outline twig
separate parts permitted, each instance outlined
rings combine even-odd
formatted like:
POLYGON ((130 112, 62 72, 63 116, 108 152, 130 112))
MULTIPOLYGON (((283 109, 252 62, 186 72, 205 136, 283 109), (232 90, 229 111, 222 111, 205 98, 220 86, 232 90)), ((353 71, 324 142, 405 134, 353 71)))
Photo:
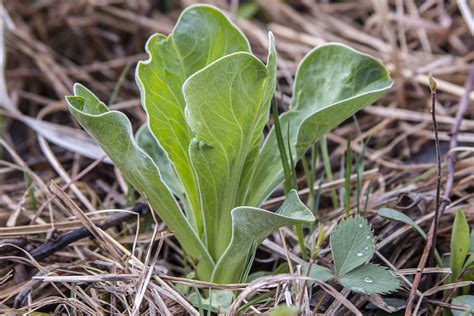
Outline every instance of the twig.
POLYGON ((446 189, 443 196, 444 201, 449 199, 450 192, 452 189, 454 180, 455 162, 455 152, 451 150, 457 147, 458 141, 458 136, 462 120, 464 115, 467 110, 469 103, 469 95, 472 88, 474 84, 474 64, 470 69, 465 85, 465 93, 462 98, 455 118, 455 122, 451 129, 451 137, 447 161, 447 178, 446 189))
MULTIPOLYGON (((37 260, 41 260, 50 255, 64 248, 68 245, 78 240, 92 236, 91 232, 85 227, 83 227, 72 231, 65 233, 61 235, 55 240, 46 243, 31 251, 30 252, 31 256, 37 260)), ((129 212, 113 217, 102 224, 97 226, 104 230, 115 226, 121 223, 129 220, 136 217, 137 214, 144 214, 149 212, 149 208, 147 204, 141 203, 137 203, 129 212)))
POLYGON ((441 160, 440 147, 438 125, 436 118, 435 108, 436 100, 436 88, 437 84, 430 74, 429 80, 430 80, 431 97, 432 105, 431 111, 432 115, 433 127, 435 138, 436 157, 437 165, 436 195, 435 206, 435 215, 433 220, 434 226, 432 238, 432 243, 431 248, 434 249, 436 248, 436 244, 437 234, 439 223, 440 202, 441 192, 441 160))
MULTIPOLYGON (((432 109, 433 125, 435 132, 435 137, 437 156, 437 182, 435 215, 428 235, 428 239, 419 262, 417 270, 407 303, 405 316, 411 316, 413 305, 418 287, 431 249, 435 247, 439 217, 442 216, 447 205, 454 181, 454 173, 455 159, 454 152, 448 153, 448 173, 446 186, 442 201, 440 201, 441 164, 439 149, 439 145, 438 132, 435 112, 436 88, 436 82, 430 78, 430 82, 432 101, 432 109)), ((472 66, 469 73, 465 86, 465 93, 460 103, 458 111, 456 115, 455 122, 452 127, 451 132, 450 150, 457 146, 457 137, 463 116, 467 109, 469 102, 469 95, 473 85, 474 77, 474 66, 472 66)))

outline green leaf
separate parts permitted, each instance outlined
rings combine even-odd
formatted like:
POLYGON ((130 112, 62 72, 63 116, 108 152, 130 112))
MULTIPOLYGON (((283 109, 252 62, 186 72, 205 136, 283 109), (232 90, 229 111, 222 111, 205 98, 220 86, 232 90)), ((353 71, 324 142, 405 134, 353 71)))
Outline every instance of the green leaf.
POLYGON ((291 190, 282 206, 274 213, 261 209, 249 207, 239 207, 232 210, 232 238, 230 244, 221 258, 216 265, 216 268, 213 274, 213 281, 219 283, 233 283, 238 282, 241 276, 241 272, 244 268, 244 262, 248 252, 253 250, 274 230, 287 225, 304 224, 308 224, 314 222, 315 218, 311 211, 301 202, 296 191, 291 190))
POLYGON ((324 282, 329 280, 333 278, 334 276, 331 271, 327 268, 316 264, 312 264, 306 263, 304 266, 304 275, 307 275, 310 277, 324 282), (311 266, 310 270, 308 275, 308 269, 311 266))
POLYGON ((240 3, 237 12, 237 16, 244 19, 249 19, 257 13, 259 9, 259 7, 257 3, 252 1, 253 2, 240 3))
POLYGON ((471 253, 474 253, 474 229, 472 232, 471 230, 470 237, 470 242, 469 251, 467 252, 471 253))
POLYGON ((370 263, 359 267, 340 277, 338 281, 343 286, 356 292, 368 294, 375 293, 380 294, 384 294, 392 292, 396 290, 400 287, 399 279, 389 270, 385 267, 370 263))
POLYGON ((156 140, 146 124, 143 124, 138 130, 135 135, 135 139, 139 147, 150 156, 156 165, 161 174, 162 178, 165 183, 173 193, 177 196, 182 197, 185 192, 181 182, 166 155, 166 152, 161 148, 159 144, 156 140))
POLYGON ((228 290, 211 290, 209 293, 209 297, 202 297, 199 292, 194 292, 187 298, 196 306, 201 305, 205 309, 220 314, 228 310, 232 302, 234 296, 232 291, 228 290))
MULTIPOLYGON (((378 61, 371 57, 341 44, 326 44, 315 49, 306 56, 299 66, 296 76, 291 107, 289 111, 281 115, 281 129, 285 132, 290 125, 290 139, 284 142, 294 145, 293 151, 295 161, 300 159, 308 147, 325 134, 364 107, 374 102, 386 93, 393 84, 386 69, 378 61)), ((256 174, 253 179, 253 190, 246 200, 248 205, 260 205, 283 179, 283 171, 279 155, 275 149, 277 145, 274 128, 272 129, 262 149, 257 162, 256 174)))
POLYGON ((185 104, 182 92, 182 86, 185 80, 193 74, 218 59, 232 53, 242 51, 250 52, 249 43, 245 37, 225 15, 219 9, 206 5, 196 5, 184 10, 171 34, 167 37, 161 34, 155 34, 147 41, 146 50, 150 56, 149 60, 139 63, 137 67, 136 80, 141 92, 142 103, 148 115, 148 122, 151 130, 160 144, 167 153, 169 158, 181 180, 194 213, 193 221, 198 231, 202 232, 202 227, 197 182, 189 159, 189 147, 193 135, 186 121, 184 112, 185 104))
POLYGON ((201 205, 208 248, 216 261, 227 247, 231 236, 231 210, 237 205, 242 205, 239 198, 248 191, 247 182, 254 169, 254 160, 262 140, 264 127, 268 118, 269 104, 275 88, 276 58, 273 39, 270 33, 270 46, 268 67, 250 53, 241 52, 229 55, 218 60, 190 77, 183 86, 183 91, 186 102, 186 114, 188 123, 194 135, 190 148, 190 158, 196 174, 200 191, 201 205))
POLYGON ((65 97, 71 112, 87 132, 91 135, 107 154, 116 166, 141 195, 148 199, 153 209, 166 223, 169 229, 175 233, 178 240, 187 254, 194 258, 200 260, 201 267, 198 273, 201 278, 209 278, 209 274, 213 269, 214 264, 208 252, 183 214, 171 192, 162 180, 160 173, 150 156, 140 149, 133 139, 130 121, 123 113, 116 111, 109 111, 106 105, 97 99, 93 93, 80 84, 75 84, 74 88, 75 96, 65 97))
POLYGON ((451 310, 453 314, 453 316, 468 316, 473 314, 474 312, 474 296, 472 295, 461 295, 463 296, 458 296, 452 299, 452 304, 459 305, 466 307, 467 311, 465 311, 451 310))
POLYGON ((336 274, 340 276, 345 274, 359 266, 367 262, 371 259, 375 251, 375 238, 371 228, 366 219, 359 215, 348 218, 337 225, 330 237, 330 242, 336 274))
POLYGON ((464 213, 462 210, 457 210, 452 230, 451 241, 450 245, 451 249, 450 266, 452 273, 450 277, 451 282, 454 282, 462 272, 470 244, 470 232, 468 223, 464 213))
POLYGON ((296 316, 300 314, 299 312, 299 308, 296 306, 294 306, 280 305, 272 309, 269 315, 272 316, 296 316))
POLYGON ((399 211, 393 209, 387 208, 382 208, 378 210, 378 215, 383 217, 389 219, 404 223, 409 225, 413 228, 425 239, 428 238, 426 234, 418 224, 409 217, 403 213, 399 211))

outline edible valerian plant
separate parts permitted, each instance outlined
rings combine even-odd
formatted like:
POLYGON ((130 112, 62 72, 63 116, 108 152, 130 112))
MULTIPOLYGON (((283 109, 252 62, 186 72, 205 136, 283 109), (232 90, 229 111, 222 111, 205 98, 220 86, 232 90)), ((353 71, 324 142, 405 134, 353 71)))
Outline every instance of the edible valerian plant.
MULTIPOLYGON (((195 262, 197 278, 220 283, 231 283, 243 281, 256 248, 273 230, 286 225, 308 224, 314 221, 313 213, 299 200, 296 191, 290 191, 285 202, 275 213, 258 208, 283 180, 284 176, 274 128, 264 137, 263 131, 269 116, 269 107, 275 91, 277 58, 273 35, 269 33, 268 54, 266 65, 252 54, 247 38, 222 12, 212 6, 196 5, 184 10, 170 36, 155 34, 147 41, 146 50, 150 58, 138 64, 136 71, 136 80, 140 89, 142 105, 147 114, 147 121, 133 137, 131 123, 122 112, 112 111, 89 90, 80 84, 74 86, 75 95, 66 97, 71 112, 83 127, 99 144, 131 185, 142 195, 174 234, 185 252, 195 262)), ((298 161, 315 141, 359 110, 381 97, 393 85, 388 73, 376 59, 340 44, 325 44, 311 51, 299 65, 293 89, 293 97, 290 110, 279 117, 286 144, 290 144, 293 161, 298 161)))

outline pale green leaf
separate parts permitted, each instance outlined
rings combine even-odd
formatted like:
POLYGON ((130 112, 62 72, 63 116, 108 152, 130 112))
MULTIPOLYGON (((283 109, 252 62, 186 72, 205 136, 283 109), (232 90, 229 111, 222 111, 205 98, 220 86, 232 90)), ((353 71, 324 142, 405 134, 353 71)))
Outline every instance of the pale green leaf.
POLYGON ((270 36, 271 47, 268 68, 254 56, 246 52, 235 53, 222 58, 191 76, 184 84, 183 91, 186 102, 186 115, 188 123, 195 137, 190 145, 190 158, 196 174, 200 192, 201 204, 204 220, 204 229, 209 251, 216 261, 227 247, 231 236, 231 210, 237 205, 241 205, 239 198, 248 188, 247 181, 253 170, 253 162, 262 140, 263 130, 268 118, 268 108, 275 86, 276 62, 272 36, 270 36))
POLYGON ((351 217, 338 224, 330 236, 330 242, 336 274, 340 276, 345 274, 359 266, 367 262, 371 259, 375 251, 375 238, 371 228, 366 219, 359 215, 354 216, 356 217, 351 217))
POLYGON ((140 148, 150 156, 158 168, 164 182, 175 195, 182 197, 185 192, 181 182, 166 155, 166 152, 164 151, 156 140, 146 124, 143 124, 136 133, 135 138, 137 143, 140 148))
MULTIPOLYGON (((282 132, 287 130, 289 125, 289 139, 284 141, 293 145, 292 150, 295 162, 300 159, 308 147, 332 129, 364 107, 374 102, 386 93, 391 87, 393 83, 383 65, 373 58, 341 44, 327 44, 319 47, 309 53, 300 64, 296 76, 290 111, 282 114, 280 119, 282 132)), ((277 147, 277 142, 273 128, 262 149, 258 159, 256 171, 252 186, 253 190, 246 200, 248 205, 260 205, 283 179, 283 171, 277 147)), ((283 136, 287 138, 286 131, 283 136)))
POLYGON ((310 277, 324 282, 329 280, 333 278, 334 276, 331 271, 327 268, 316 264, 312 264, 306 263, 303 270, 304 275, 307 275, 310 277), (310 268, 309 274, 308 274, 308 270, 309 266, 310 268))
POLYGON ((188 77, 223 56, 240 51, 250 51, 247 39, 221 11, 211 6, 205 5, 196 5, 184 10, 172 32, 168 37, 157 33, 149 39, 146 45, 146 50, 150 57, 148 61, 138 63, 136 79, 141 92, 142 103, 147 113, 150 129, 167 154, 181 180, 194 211, 193 221, 201 233, 202 227, 197 182, 189 159, 189 147, 193 135, 186 121, 184 112, 185 104, 182 92, 182 85, 188 77))
POLYGON ((466 311, 452 310, 453 316, 468 316, 473 314, 474 312, 474 296, 472 295, 461 295, 463 296, 458 296, 452 299, 451 303, 455 305, 460 305, 466 308, 467 309, 466 311))
POLYGON ((409 217, 403 213, 399 211, 393 209, 387 208, 382 208, 378 210, 378 215, 383 217, 389 219, 404 223, 409 225, 413 228, 425 239, 428 238, 426 234, 418 224, 409 217))
POLYGON ((272 309, 269 315, 272 316, 295 316, 300 315, 300 309, 296 306, 295 306, 280 305, 272 309))
POLYGON ((140 149, 133 138, 131 125, 128 119, 123 113, 116 111, 109 111, 106 105, 100 101, 87 89, 77 83, 74 87, 75 96, 66 97, 71 113, 104 150, 116 166, 141 195, 148 199, 153 209, 166 223, 169 229, 175 233, 184 250, 192 257, 200 260, 201 268, 198 272, 201 278, 209 279, 208 275, 214 266, 213 261, 188 221, 180 209, 177 202, 162 180, 160 173, 150 156, 140 149))
POLYGON ((204 309, 212 311, 220 314, 228 310, 228 309, 232 303, 234 296, 233 292, 229 290, 211 290, 208 297, 204 297, 198 292, 194 292, 189 295, 188 298, 195 306, 201 305, 204 309))
POLYGON ((213 281, 219 283, 234 283, 240 280, 243 269, 246 256, 249 251, 255 251, 255 248, 274 230, 287 225, 304 224, 308 224, 314 222, 315 218, 311 211, 301 202, 296 191, 292 189, 289 193, 285 201, 276 213, 274 213, 261 209, 249 207, 239 207, 232 210, 232 238, 228 247, 216 266, 213 276, 213 281))
POLYGON ((237 16, 244 19, 249 19, 257 13, 259 9, 259 5, 255 2, 251 1, 251 2, 240 3, 237 12, 237 16))
MULTIPOLYGON (((470 237, 470 244, 468 252, 470 255, 466 261, 464 265, 464 269, 465 269, 473 265, 474 263, 474 230, 471 230, 470 237)), ((466 280, 466 278, 463 279, 466 280)))
POLYGON ((452 230, 450 247, 451 249, 450 262, 450 266, 452 273, 450 277, 450 281, 455 281, 461 273, 466 259, 470 244, 470 232, 468 223, 465 215, 462 210, 457 210, 452 230))
POLYGON ((470 243, 469 250, 468 252, 470 253, 474 253, 474 230, 472 230, 470 234, 470 243))
POLYGON ((367 264, 357 268, 342 276, 338 280, 341 285, 356 292, 368 294, 375 293, 380 294, 384 294, 392 292, 396 290, 400 287, 400 281, 392 272, 385 267, 374 264, 367 264))

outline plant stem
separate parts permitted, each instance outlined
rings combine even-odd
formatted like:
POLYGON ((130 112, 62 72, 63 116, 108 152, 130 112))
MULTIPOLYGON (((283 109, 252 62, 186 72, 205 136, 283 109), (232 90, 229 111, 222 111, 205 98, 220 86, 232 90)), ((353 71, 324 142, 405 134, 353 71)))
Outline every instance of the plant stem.
POLYGON ((108 104, 111 105, 115 102, 118 95, 128 73, 132 64, 133 63, 128 63, 123 69, 115 86, 109 99, 109 100, 108 104))
POLYGON ((291 171, 283 138, 279 119, 279 115, 277 105, 275 98, 273 98, 272 103, 272 111, 274 122, 275 133, 277 140, 279 150, 282 164, 285 176, 284 189, 285 195, 291 190, 292 184, 292 178, 291 171))
POLYGON ((363 183, 364 165, 365 149, 367 144, 363 141, 361 141, 362 150, 360 154, 358 156, 356 162, 356 173, 357 177, 356 182, 356 201, 357 213, 360 213, 361 209, 360 203, 361 201, 362 185, 363 183))
MULTIPOLYGON (((285 196, 291 189, 296 188, 296 179, 293 163, 294 165, 290 144, 288 144, 288 153, 287 155, 286 146, 282 134, 277 105, 275 98, 273 98, 272 103, 272 115, 273 113, 275 132, 276 136, 281 159, 285 176, 284 188, 285 196), (288 159, 288 154, 291 156, 288 159)), ((301 251, 302 257, 305 258, 306 256, 306 246, 305 246, 303 229, 301 225, 295 225, 295 231, 301 251)), ((289 134, 289 125, 288 127, 288 136, 289 134)), ((289 142, 289 135, 288 140, 289 142)))
MULTIPOLYGON (((435 114, 436 94, 436 83, 430 75, 430 81, 432 108, 432 113, 433 125, 435 136, 437 163, 437 181, 436 206, 434 218, 428 234, 427 242, 423 250, 422 256, 420 259, 408 300, 407 301, 407 307, 405 312, 405 316, 411 316, 417 289, 421 280, 422 273, 426 265, 431 250, 435 249, 438 224, 439 219, 443 214, 453 186, 455 158, 454 155, 448 154, 448 169, 447 182, 442 201, 440 195, 441 169, 442 165, 440 159, 439 147, 438 128, 435 114)), ((451 130, 450 150, 457 146, 457 136, 463 116, 467 109, 469 94, 474 83, 474 67, 471 67, 465 86, 465 93, 460 103, 458 111, 456 115, 455 122, 451 130)), ((420 303, 420 301, 415 310, 415 315, 420 303)))
POLYGON ((302 164, 305 174, 307 180, 307 184, 309 191, 308 205, 311 210, 315 213, 315 199, 316 199, 314 187, 315 180, 316 166, 317 159, 318 153, 318 148, 316 144, 313 144, 310 150, 311 150, 310 165, 304 157, 302 160, 302 164))
MULTIPOLYGON (((288 124, 287 133, 287 139, 288 153, 290 162, 291 180, 291 188, 293 189, 297 189, 296 167, 296 165, 293 158, 290 141, 290 128, 291 120, 288 124)), ((307 255, 305 241, 304 236, 303 227, 301 224, 297 224, 296 226, 295 224, 295 232, 297 236, 298 242, 300 249, 302 258, 305 259, 307 255)))
POLYGON ((345 211, 345 215, 347 219, 350 215, 350 197, 351 181, 350 181, 352 169, 352 157, 351 140, 349 140, 346 151, 345 160, 345 193, 344 191, 345 199, 344 203, 345 211))
MULTIPOLYGON (((321 153, 323 161, 324 168, 327 180, 330 182, 334 180, 334 178, 332 172, 328 151, 327 141, 326 137, 322 137, 321 142, 320 140, 321 149, 321 153)), ((331 193, 331 197, 334 210, 335 209, 339 208, 339 203, 337 193, 335 189, 332 189, 330 195, 331 193)))
POLYGON ((35 194, 35 189, 33 185, 32 180, 30 176, 27 172, 24 172, 24 177, 25 185, 27 189, 28 194, 28 198, 30 202, 31 209, 35 211, 38 209, 38 205, 37 200, 35 194))
POLYGON ((295 225, 295 232, 298 240, 298 244, 301 250, 301 255, 304 260, 306 259, 307 253, 306 248, 304 235, 303 228, 301 224, 297 225, 295 225))

